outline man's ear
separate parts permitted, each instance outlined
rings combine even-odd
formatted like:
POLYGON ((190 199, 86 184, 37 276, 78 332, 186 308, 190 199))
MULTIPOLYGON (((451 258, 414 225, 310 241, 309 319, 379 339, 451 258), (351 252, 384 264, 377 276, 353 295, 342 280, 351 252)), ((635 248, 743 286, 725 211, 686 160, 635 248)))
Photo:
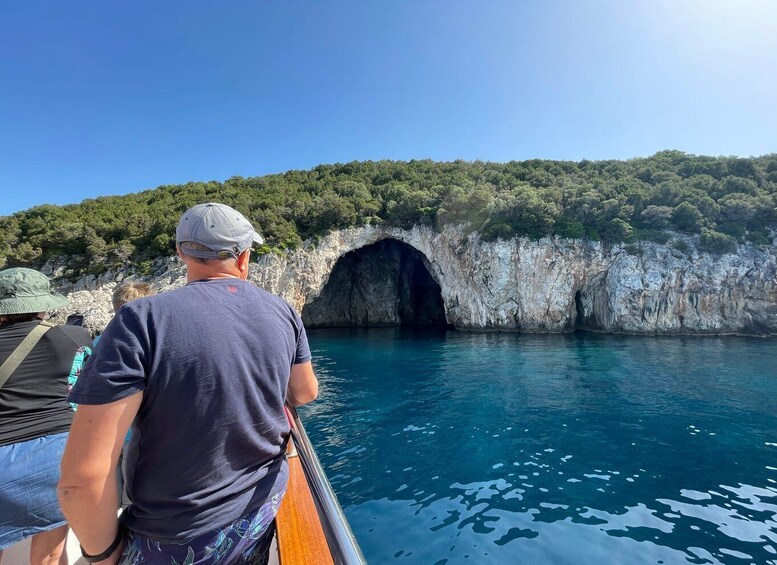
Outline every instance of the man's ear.
POLYGON ((248 267, 250 259, 250 248, 249 248, 238 256, 236 261, 236 265, 238 269, 244 276, 247 280, 248 271, 248 267))

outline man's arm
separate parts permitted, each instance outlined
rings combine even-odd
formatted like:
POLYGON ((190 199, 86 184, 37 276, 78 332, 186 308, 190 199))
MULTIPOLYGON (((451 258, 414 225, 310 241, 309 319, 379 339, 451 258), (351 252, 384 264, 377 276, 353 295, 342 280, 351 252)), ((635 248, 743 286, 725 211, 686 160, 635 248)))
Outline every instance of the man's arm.
MULTIPOLYGON (((86 552, 91 555, 96 555, 106 550, 115 539, 118 528, 117 514, 119 505, 115 470, 120 452, 128 430, 141 404, 143 393, 139 392, 120 400, 102 405, 79 405, 72 425, 62 461, 58 493, 63 513, 86 552)), ((100 563, 115 563, 120 555, 118 549, 109 560, 100 563)))
POLYGON ((316 399, 318 395, 318 382, 313 370, 312 364, 309 360, 308 362, 296 364, 292 365, 287 392, 287 401, 294 406, 298 406, 312 401, 316 399))

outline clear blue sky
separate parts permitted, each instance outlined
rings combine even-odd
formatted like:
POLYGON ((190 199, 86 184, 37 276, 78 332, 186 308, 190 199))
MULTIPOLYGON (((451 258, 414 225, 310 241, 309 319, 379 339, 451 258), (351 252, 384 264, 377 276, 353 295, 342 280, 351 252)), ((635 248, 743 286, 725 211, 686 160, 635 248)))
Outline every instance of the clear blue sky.
POLYGON ((639 1, 470 1, 326 2, 158 0, 3 1, 0 12, 0 215, 44 203, 63 204, 105 194, 125 194, 169 183, 259 175, 326 163, 373 159, 479 159, 497 161, 533 158, 573 159, 632 158, 671 148, 697 154, 749 156, 777 152, 777 2, 770 0, 639 1))

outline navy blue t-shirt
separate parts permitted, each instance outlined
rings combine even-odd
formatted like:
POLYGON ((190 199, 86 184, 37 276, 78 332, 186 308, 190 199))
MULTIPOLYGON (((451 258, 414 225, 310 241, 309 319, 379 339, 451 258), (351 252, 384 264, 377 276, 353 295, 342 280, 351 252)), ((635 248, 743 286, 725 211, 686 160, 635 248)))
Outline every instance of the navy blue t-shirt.
POLYGON ((310 361, 309 345, 301 319, 288 303, 244 280, 223 278, 194 282, 175 290, 133 301, 123 306, 107 327, 68 399, 79 404, 107 404, 143 390, 144 396, 135 421, 125 457, 125 480, 132 503, 122 515, 122 522, 132 530, 162 542, 182 542, 231 522, 263 504, 274 485, 287 480, 288 472, 283 448, 290 429, 283 409, 291 365, 310 361))

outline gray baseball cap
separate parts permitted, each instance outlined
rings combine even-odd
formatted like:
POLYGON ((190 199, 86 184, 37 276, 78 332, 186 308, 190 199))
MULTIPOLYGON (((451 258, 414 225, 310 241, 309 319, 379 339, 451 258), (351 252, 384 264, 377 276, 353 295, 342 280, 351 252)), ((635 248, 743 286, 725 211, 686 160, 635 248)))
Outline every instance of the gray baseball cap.
POLYGON ((43 274, 33 269, 17 267, 0 271, 0 315, 21 314, 43 312, 56 309, 66 305, 68 301, 65 297, 51 292, 48 278, 43 274))
POLYGON ((226 259, 230 257, 236 257, 255 244, 263 244, 263 239, 254 229, 250 222, 238 211, 226 205, 217 203, 203 203, 195 206, 184 212, 179 221, 176 231, 176 243, 191 242, 207 247, 211 251, 205 251, 188 248, 184 250, 185 255, 205 259, 226 259))

